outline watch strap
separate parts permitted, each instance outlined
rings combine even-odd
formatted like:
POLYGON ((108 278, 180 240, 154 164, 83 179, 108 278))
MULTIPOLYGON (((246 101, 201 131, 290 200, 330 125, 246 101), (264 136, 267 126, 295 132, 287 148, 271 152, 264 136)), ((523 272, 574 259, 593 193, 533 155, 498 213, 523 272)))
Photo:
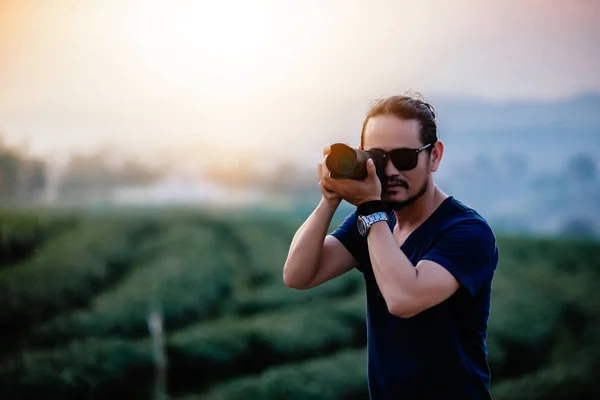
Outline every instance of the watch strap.
POLYGON ((357 214, 360 216, 364 216, 374 214, 379 212, 388 213, 389 211, 388 206, 381 200, 372 200, 358 205, 357 210, 357 214))
POLYGON ((388 213, 383 212, 378 212, 363 216, 358 216, 358 220, 357 222, 359 233, 363 236, 367 235, 372 225, 377 222, 382 221, 389 221, 388 213))

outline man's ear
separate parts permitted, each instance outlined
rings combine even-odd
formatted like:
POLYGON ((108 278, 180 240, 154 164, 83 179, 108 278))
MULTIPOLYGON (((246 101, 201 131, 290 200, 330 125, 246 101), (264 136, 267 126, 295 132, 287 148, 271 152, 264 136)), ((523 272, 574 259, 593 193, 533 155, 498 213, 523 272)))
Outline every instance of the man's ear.
POLYGON ((431 172, 436 172, 439 167, 441 160, 443 156, 444 149, 444 145, 442 141, 437 141, 434 145, 432 150, 430 154, 430 168, 431 172))

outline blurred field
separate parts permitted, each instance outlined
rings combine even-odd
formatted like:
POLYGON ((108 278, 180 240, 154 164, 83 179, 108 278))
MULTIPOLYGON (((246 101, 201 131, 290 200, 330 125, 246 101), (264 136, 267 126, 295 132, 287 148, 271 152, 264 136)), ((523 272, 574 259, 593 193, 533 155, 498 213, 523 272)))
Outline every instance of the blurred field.
MULTIPOLYGON (((357 271, 310 291, 296 291, 283 286, 281 271, 297 222, 253 215, 184 211, 94 214, 11 213, 0 215, 0 325, 4 336, 0 346, 0 399, 55 399, 154 398, 157 394, 157 369, 162 355, 148 328, 150 315, 162 317, 166 363, 165 396, 174 399, 236 400, 241 399, 365 399, 367 395, 363 280, 357 271)), ((488 342, 494 399, 587 399, 600 397, 595 380, 600 376, 600 244, 593 242, 521 237, 499 237, 500 263, 495 280, 488 342)))

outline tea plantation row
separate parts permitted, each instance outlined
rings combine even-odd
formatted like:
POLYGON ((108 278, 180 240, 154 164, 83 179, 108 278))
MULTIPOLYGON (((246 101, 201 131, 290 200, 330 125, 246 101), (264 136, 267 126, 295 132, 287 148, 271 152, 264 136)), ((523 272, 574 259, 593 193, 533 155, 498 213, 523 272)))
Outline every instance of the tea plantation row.
MULTIPOLYGON (((0 215, 0 322, 4 337, 0 346, 0 398, 93 399, 120 397, 147 399, 155 396, 160 350, 166 356, 166 392, 171 399, 363 399, 366 395, 364 288, 361 275, 356 271, 309 291, 297 291, 284 287, 280 273, 296 223, 247 215, 223 216, 219 214, 187 211, 166 211, 159 213, 118 213, 92 216, 81 214, 10 213, 0 215), (153 337, 149 330, 149 315, 160 315, 164 337, 153 337)), ((593 379, 600 374, 600 249, 599 243, 563 241, 557 239, 500 237, 501 258, 495 280, 488 343, 495 399, 573 399, 600 396, 593 379)))

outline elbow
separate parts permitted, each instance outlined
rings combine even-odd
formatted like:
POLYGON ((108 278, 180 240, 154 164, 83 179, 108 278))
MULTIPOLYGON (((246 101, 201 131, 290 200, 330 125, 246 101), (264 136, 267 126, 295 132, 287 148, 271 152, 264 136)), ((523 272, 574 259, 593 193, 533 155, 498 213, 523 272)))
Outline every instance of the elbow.
POLYGON ((411 318, 419 314, 419 311, 414 302, 409 299, 391 299, 388 301, 386 301, 388 310, 389 313, 398 318, 405 319, 411 318))
POLYGON ((303 282, 299 282, 298 279, 294 279, 286 269, 284 267, 283 276, 283 282, 285 286, 292 289, 301 290, 306 290, 310 288, 310 285, 303 282))

